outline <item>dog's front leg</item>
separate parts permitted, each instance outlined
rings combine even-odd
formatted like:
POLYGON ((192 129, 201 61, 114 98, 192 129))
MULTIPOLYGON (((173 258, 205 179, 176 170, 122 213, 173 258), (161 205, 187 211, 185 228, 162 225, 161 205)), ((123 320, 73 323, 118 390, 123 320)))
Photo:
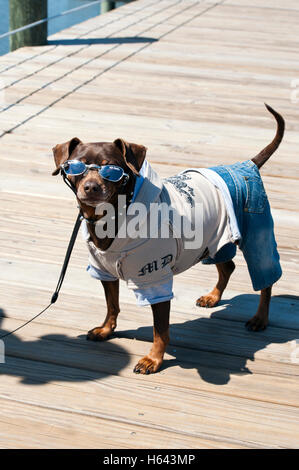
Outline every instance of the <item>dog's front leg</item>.
POLYGON ((134 368, 134 372, 137 373, 148 374, 156 372, 160 367, 163 361, 164 354, 167 346, 169 342, 169 323, 170 305, 170 301, 166 301, 151 306, 152 308, 154 324, 153 331, 154 341, 150 353, 146 356, 141 359, 134 368))
POLYGON ((105 320, 101 326, 94 328, 88 332, 87 336, 87 340, 100 341, 107 339, 113 332, 116 327, 117 323, 117 318, 120 310, 119 307, 119 280, 114 281, 101 281, 104 288, 106 301, 107 305, 107 314, 105 320))

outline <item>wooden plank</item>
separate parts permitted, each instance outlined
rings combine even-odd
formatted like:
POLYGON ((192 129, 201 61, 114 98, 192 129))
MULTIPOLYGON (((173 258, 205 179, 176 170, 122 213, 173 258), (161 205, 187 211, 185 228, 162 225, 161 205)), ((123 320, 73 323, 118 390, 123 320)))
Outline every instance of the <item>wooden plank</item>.
MULTIPOLYGON (((177 448, 181 447, 188 448, 212 448, 217 446, 208 440, 186 436, 175 436, 173 432, 168 432, 161 429, 155 430, 139 426, 132 423, 102 419, 91 412, 90 416, 86 411, 68 412, 65 407, 58 409, 49 406, 32 405, 20 400, 20 402, 1 399, 0 423, 4 425, 6 432, 0 432, 0 448, 15 448, 17 443, 18 448, 24 449, 31 448, 37 449, 42 448, 82 448, 83 442, 85 448, 97 448, 101 449, 120 448, 160 448, 161 442, 168 448, 177 448)), ((234 447, 222 441, 219 445, 230 448, 234 447)))
POLYGON ((279 405, 274 406, 263 402, 253 404, 252 400, 241 400, 242 407, 236 408, 238 402, 234 397, 224 396, 221 405, 216 394, 206 393, 200 390, 189 390, 187 401, 185 397, 185 391, 179 391, 176 386, 148 382, 145 388, 139 380, 139 385, 134 384, 132 379, 114 376, 98 375, 94 373, 72 369, 35 362, 36 367, 33 373, 30 361, 12 359, 9 365, 10 376, 4 378, 4 384, 2 398, 10 400, 9 391, 13 386, 16 390, 14 401, 35 407, 48 408, 51 395, 58 395, 55 409, 75 414, 84 410, 84 415, 119 423, 126 422, 130 428, 133 424, 145 427, 145 433, 150 430, 172 431, 184 440, 193 437, 193 444, 201 447, 203 438, 211 447, 219 445, 242 447, 246 445, 260 447, 267 445, 274 447, 283 445, 283 441, 296 444, 292 434, 296 433, 296 416, 293 408, 279 405), (258 416, 262 417, 266 426, 271 431, 280 424, 276 439, 272 437, 272 443, 259 422, 258 416), (14 375, 23 377, 28 386, 22 394, 14 375), (222 428, 226 429, 226 439, 221 442, 219 438, 222 428), (52 382, 46 387, 39 387, 43 380, 52 382), (235 417, 233 426, 227 416, 235 417), (123 404, 118 399, 120 392, 123 396, 123 404), (32 394, 34 387, 38 389, 38 395, 32 394), (256 412, 252 412, 252 406, 256 406, 256 412), (160 413, 157 424, 156 412, 160 413), (132 394, 132 385, 135 390, 132 394), (81 383, 84 376, 84 384, 81 383))

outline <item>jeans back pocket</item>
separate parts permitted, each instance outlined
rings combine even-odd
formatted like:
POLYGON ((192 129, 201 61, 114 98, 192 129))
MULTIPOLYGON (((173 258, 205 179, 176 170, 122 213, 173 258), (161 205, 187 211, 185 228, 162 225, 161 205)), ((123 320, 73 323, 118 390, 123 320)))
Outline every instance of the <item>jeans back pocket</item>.
POLYGON ((266 205, 267 197, 264 187, 263 183, 260 177, 252 176, 248 176, 250 177, 245 176, 244 178, 246 183, 247 191, 247 198, 245 204, 244 211, 252 213, 263 213, 266 205))

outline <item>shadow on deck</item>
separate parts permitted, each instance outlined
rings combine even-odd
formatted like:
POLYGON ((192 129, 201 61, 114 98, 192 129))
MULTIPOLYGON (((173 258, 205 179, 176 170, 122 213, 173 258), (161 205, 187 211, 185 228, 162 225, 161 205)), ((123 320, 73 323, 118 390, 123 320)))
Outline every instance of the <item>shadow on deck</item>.
MULTIPOLYGON (((270 324, 265 331, 257 332, 251 332, 247 330, 238 313, 238 306, 251 305, 258 302, 258 295, 243 294, 239 295, 228 301, 221 301, 222 310, 212 313, 210 317, 203 317, 181 323, 171 324, 171 340, 168 351, 175 359, 164 359, 162 370, 175 366, 187 369, 197 368, 199 376, 205 381, 217 385, 223 385, 229 382, 231 375, 240 375, 252 373, 247 366, 247 361, 254 361, 257 352, 266 348, 271 344, 280 344, 299 339, 299 329, 272 326, 270 313, 270 324)), ((18 375, 14 368, 9 368, 10 356, 39 361, 39 374, 32 378, 32 369, 26 376, 26 370, 22 370, 20 376, 25 384, 40 384, 55 381, 85 381, 99 379, 112 374, 117 374, 129 364, 129 354, 125 349, 114 343, 108 341, 101 343, 86 342, 86 335, 80 335, 76 338, 62 334, 49 334, 32 341, 23 341, 15 335, 9 336, 8 349, 8 358, 5 366, 0 370, 5 374, 18 375), (76 373, 62 374, 59 368, 49 370, 49 363, 67 367, 76 367, 76 373)), ((152 342, 152 325, 131 330, 117 332, 111 337, 133 339, 152 342)), ((279 302, 280 296, 272 297, 271 312, 273 317, 282 308, 279 302)), ((290 307, 299 305, 299 297, 290 296, 290 307)), ((2 309, 0 319, 6 317, 2 309)), ((4 330, 0 330, 0 336, 8 332, 4 330)))

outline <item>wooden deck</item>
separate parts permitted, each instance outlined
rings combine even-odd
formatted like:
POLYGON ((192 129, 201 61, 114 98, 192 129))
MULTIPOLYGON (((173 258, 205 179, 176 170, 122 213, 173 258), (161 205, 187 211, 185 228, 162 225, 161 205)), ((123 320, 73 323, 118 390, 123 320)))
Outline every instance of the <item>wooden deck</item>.
POLYGON ((188 166, 208 166, 251 158, 273 138, 275 123, 262 104, 266 101, 284 115, 287 125, 285 137, 279 150, 263 168, 262 173, 272 206, 284 275, 274 288, 269 328, 264 332, 252 333, 244 329, 244 322, 252 316, 258 304, 258 295, 253 292, 243 257, 236 256, 237 267, 220 306, 211 310, 195 308, 195 299, 213 286, 216 279, 216 268, 198 265, 175 279, 175 298, 172 303, 171 341, 162 372, 148 376, 134 375, 132 369, 138 359, 148 352, 152 335, 152 316, 149 308, 137 308, 133 294, 121 285, 121 311, 117 333, 106 343, 92 343, 85 340, 86 331, 99 324, 105 315, 102 287, 85 272, 87 252, 79 236, 59 300, 50 310, 30 325, 5 340, 6 364, 0 364, 0 448, 299 448, 298 378, 299 372, 299 296, 299 216, 298 192, 299 174, 299 105, 298 36, 299 6, 297 0, 238 0, 212 1, 139 0, 114 11, 77 25, 54 36, 46 47, 20 49, 1 58, 0 76, 1 194, 1 334, 13 329, 37 313, 48 303, 56 284, 77 210, 72 194, 59 177, 53 178, 52 146, 76 136, 85 141, 113 140, 118 137, 147 146, 149 160, 162 176, 171 175, 188 166))

